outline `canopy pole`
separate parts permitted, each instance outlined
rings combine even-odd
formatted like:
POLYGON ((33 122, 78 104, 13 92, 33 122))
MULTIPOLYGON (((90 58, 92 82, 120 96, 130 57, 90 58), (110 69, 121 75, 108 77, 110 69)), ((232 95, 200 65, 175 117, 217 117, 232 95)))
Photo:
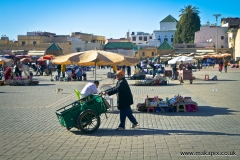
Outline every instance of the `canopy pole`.
POLYGON ((95 62, 95 82, 96 80, 96 60, 95 62))

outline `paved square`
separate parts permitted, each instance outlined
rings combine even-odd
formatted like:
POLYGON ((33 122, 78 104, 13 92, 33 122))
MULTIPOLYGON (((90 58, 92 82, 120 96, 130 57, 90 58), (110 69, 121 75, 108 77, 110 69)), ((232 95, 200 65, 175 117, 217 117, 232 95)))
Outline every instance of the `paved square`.
MULTIPOLYGON (((109 119, 106 119, 104 113, 101 117, 101 124, 99 129, 95 133, 87 135, 75 129, 68 131, 60 125, 55 114, 55 110, 68 104, 76 100, 74 89, 80 90, 88 82, 51 82, 49 77, 34 77, 40 81, 39 86, 0 86, 0 160, 11 159, 11 160, 24 159, 44 159, 77 159, 81 160, 86 159, 108 159, 112 160, 119 159, 182 159, 240 159, 240 109, 239 105, 240 99, 240 69, 229 69, 227 73, 218 73, 217 68, 208 68, 193 73, 198 78, 191 85, 187 80, 182 86, 176 81, 170 81, 170 84, 165 86, 133 86, 134 81, 128 81, 130 85, 134 98, 134 115, 140 124, 138 128, 134 129, 130 129, 130 123, 127 119, 127 130, 123 131, 115 131, 114 129, 118 126, 119 120, 119 113, 116 109, 107 113, 109 119), (191 96, 193 100, 197 102, 199 106, 199 112, 159 113, 145 113, 136 111, 136 104, 144 102, 147 95, 150 97, 157 96, 162 98, 171 97, 178 94, 185 96, 191 96), (219 81, 203 81, 205 73, 211 76, 217 75, 219 81), (191 156, 181 155, 181 152, 191 152, 199 155, 191 156), (56 94, 55 88, 63 88, 62 94, 56 94), (232 152, 236 152, 236 156, 221 156, 218 154, 235 154, 232 152), (206 154, 211 151, 212 156, 206 154)), ((111 80, 106 78, 107 69, 97 70, 98 75, 98 79, 102 79, 99 84, 109 84, 111 80)), ((89 72, 88 81, 92 81, 92 72, 89 72)), ((116 106, 116 98, 114 95, 114 103, 116 106)))

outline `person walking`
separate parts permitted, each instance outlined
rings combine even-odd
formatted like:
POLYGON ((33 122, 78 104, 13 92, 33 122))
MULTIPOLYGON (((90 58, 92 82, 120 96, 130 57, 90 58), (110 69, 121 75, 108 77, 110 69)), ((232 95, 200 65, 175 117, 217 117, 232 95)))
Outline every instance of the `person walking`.
POLYGON ((177 63, 176 63, 172 65, 172 80, 175 80, 176 79, 175 76, 177 69, 177 63))
POLYGON ((183 78, 183 61, 181 61, 178 68, 179 70, 179 79, 181 83, 184 83, 183 78))
POLYGON ((76 77, 78 81, 82 81, 82 68, 80 67, 76 67, 75 71, 76 77))
POLYGON ((66 67, 63 63, 61 66, 62 77, 65 78, 66 67))
POLYGON ((125 126, 126 116, 130 120, 132 124, 131 128, 135 128, 138 124, 137 120, 135 118, 132 114, 132 111, 130 105, 134 104, 133 103, 133 97, 129 86, 125 78, 124 77, 125 73, 121 70, 117 72, 116 76, 118 81, 115 88, 114 88, 107 92, 103 92, 104 95, 108 94, 110 96, 114 94, 117 94, 117 106, 120 111, 120 123, 117 129, 118 130, 125 130, 125 126))
POLYGON ((60 64, 58 65, 57 66, 58 80, 60 78, 61 72, 61 65, 60 64))
POLYGON ((113 72, 116 73, 117 69, 117 67, 118 66, 114 65, 111 67, 113 68, 113 72))
POLYGON ((226 60, 224 60, 223 65, 224 63, 224 68, 226 74, 227 72, 228 61, 226 60))
POLYGON ((219 63, 219 72, 222 73, 223 66, 223 62, 222 59, 219 63))

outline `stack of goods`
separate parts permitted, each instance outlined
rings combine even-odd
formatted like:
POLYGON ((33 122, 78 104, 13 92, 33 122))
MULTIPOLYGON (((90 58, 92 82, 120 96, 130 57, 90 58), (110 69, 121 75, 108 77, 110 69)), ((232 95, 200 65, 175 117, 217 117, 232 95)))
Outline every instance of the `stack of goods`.
POLYGON ((40 82, 38 81, 33 81, 31 76, 27 78, 24 78, 20 76, 14 78, 10 78, 6 80, 5 81, 6 84, 12 86, 19 86, 32 85, 36 85, 40 82))
POLYGON ((152 85, 167 85, 167 77, 158 75, 157 76, 153 78, 148 77, 147 76, 145 80, 137 80, 135 81, 135 85, 141 86, 152 85))
POLYGON ((193 102, 191 98, 192 97, 186 96, 187 97, 182 97, 182 96, 178 94, 179 95, 176 95, 172 98, 170 99, 169 103, 172 107, 173 106, 177 103, 181 103, 186 102, 186 103, 193 102))
POLYGON ((148 95, 146 99, 145 98, 145 103, 139 103, 137 106, 138 111, 146 112, 173 112, 177 111, 177 113, 179 109, 176 109, 176 106, 181 105, 185 105, 185 112, 186 110, 190 111, 191 108, 188 107, 196 107, 195 110, 196 108, 195 112, 196 110, 197 112, 197 103, 192 101, 191 97, 183 97, 179 94, 173 97, 173 98, 169 100, 168 96, 165 101, 164 99, 158 98, 158 96, 156 96, 153 98, 148 98, 148 95))
POLYGON ((154 81, 152 80, 135 80, 135 85, 139 86, 142 85, 140 86, 150 85, 154 84, 154 81))

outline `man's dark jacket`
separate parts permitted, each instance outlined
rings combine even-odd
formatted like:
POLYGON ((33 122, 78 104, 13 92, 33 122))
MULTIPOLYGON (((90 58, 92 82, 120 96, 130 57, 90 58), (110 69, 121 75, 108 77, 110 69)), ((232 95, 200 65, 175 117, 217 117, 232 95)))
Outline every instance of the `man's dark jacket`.
POLYGON ((108 90, 108 95, 110 95, 110 96, 117 93, 117 106, 119 110, 127 108, 131 105, 133 104, 133 97, 129 86, 125 78, 123 78, 117 82, 116 87, 109 91, 108 90))

